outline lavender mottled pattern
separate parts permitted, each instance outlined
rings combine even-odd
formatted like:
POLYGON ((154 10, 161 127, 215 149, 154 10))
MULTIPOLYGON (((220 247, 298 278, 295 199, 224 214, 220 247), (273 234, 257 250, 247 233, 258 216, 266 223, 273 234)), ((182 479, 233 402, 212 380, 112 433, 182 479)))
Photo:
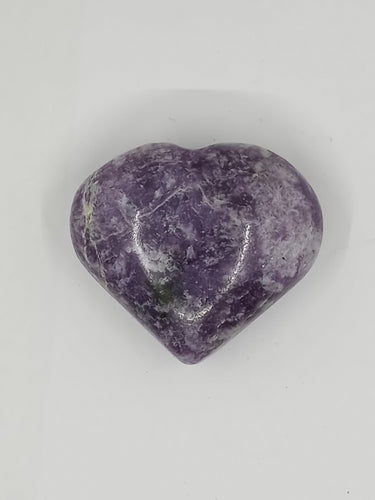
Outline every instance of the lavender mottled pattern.
POLYGON ((172 144, 161 143, 141 146, 114 159, 92 174, 81 186, 75 196, 71 214, 71 236, 79 259, 92 275, 178 358, 185 363, 196 363, 225 343, 277 300, 306 274, 318 253, 322 236, 322 215, 318 200, 309 184, 288 162, 268 150, 244 144, 218 144, 195 150, 185 149, 172 144))

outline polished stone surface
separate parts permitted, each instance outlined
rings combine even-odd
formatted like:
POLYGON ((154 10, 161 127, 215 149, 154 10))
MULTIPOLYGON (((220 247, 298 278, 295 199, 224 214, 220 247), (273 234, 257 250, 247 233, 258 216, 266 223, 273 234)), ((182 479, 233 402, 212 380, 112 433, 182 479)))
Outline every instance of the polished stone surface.
POLYGON ((174 354, 185 363, 198 362, 231 338, 270 306, 304 276, 316 258, 322 239, 322 215, 318 200, 309 184, 287 161, 265 149, 244 144, 219 144, 196 150, 185 149, 171 144, 149 144, 130 151, 114 159, 95 172, 84 182, 75 195, 71 215, 71 235, 78 257, 91 274, 174 354))

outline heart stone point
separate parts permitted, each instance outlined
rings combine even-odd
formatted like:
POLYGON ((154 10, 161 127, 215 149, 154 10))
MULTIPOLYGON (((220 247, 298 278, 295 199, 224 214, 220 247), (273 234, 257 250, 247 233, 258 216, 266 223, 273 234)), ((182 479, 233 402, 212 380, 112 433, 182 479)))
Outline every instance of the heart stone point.
POLYGON ((70 221, 73 245, 80 260, 97 281, 166 346, 182 362, 192 364, 200 361, 234 336, 290 289, 307 273, 316 258, 322 240, 322 215, 318 199, 310 186, 297 170, 281 157, 260 147, 243 144, 218 144, 195 150, 183 148, 173 144, 157 143, 139 147, 112 160, 91 175, 78 189, 73 202, 70 221))

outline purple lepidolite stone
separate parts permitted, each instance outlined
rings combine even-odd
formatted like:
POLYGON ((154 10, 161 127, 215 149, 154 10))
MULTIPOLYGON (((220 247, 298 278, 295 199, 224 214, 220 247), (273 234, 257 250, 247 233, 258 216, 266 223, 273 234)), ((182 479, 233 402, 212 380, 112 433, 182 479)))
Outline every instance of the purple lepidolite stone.
POLYGON ((185 363, 196 363, 218 348, 264 311, 302 278, 310 268, 318 252, 322 237, 322 215, 318 200, 309 184, 288 162, 268 150, 244 144, 218 144, 196 150, 185 149, 172 144, 161 143, 142 146, 117 157, 92 174, 80 187, 74 198, 71 215, 71 231, 74 247, 82 263, 99 282, 176 356, 185 363))

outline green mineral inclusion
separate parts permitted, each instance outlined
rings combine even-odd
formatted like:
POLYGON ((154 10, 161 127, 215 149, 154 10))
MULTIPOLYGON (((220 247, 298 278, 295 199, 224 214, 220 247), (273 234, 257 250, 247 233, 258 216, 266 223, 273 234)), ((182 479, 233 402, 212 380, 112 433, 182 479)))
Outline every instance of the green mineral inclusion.
POLYGON ((166 305, 172 302, 175 297, 175 287, 173 281, 169 281, 162 283, 163 282, 155 283, 151 284, 152 289, 156 302, 161 305, 166 305))

